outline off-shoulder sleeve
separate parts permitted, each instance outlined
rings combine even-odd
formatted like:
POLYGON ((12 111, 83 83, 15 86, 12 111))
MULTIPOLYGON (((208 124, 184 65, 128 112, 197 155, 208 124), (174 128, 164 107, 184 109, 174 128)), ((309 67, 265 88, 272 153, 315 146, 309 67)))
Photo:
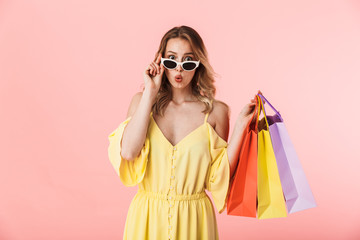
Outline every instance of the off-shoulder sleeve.
POLYGON ((225 208, 227 200, 229 187, 230 177, 230 168, 227 150, 228 143, 217 134, 213 128, 209 126, 210 142, 210 147, 211 161, 210 172, 208 180, 208 189, 211 193, 216 207, 219 213, 223 212, 225 208))
POLYGON ((123 158, 120 153, 121 151, 121 145, 120 145, 123 135, 124 130, 131 118, 131 115, 117 127, 108 137, 109 141, 108 152, 108 156, 111 163, 123 184, 126 186, 135 186, 143 180, 146 170, 148 160, 149 148, 149 140, 148 135, 145 140, 144 145, 139 154, 134 160, 130 161, 123 158))

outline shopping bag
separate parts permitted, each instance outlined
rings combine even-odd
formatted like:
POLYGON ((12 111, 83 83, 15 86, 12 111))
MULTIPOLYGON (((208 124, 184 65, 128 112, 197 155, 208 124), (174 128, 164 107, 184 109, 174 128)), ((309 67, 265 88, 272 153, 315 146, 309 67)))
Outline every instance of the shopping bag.
MULTIPOLYGON (((251 119, 245 129, 242 137, 237 167, 234 176, 232 180, 227 203, 227 214, 230 215, 243 216, 256 218, 257 176, 257 127, 260 108, 259 101, 260 97, 256 96, 256 103, 255 108, 258 109, 256 121, 252 123, 251 119)), ((252 119, 254 119, 256 111, 254 111, 252 119)))
POLYGON ((259 219, 287 217, 287 211, 281 183, 280 179, 276 160, 270 136, 269 127, 264 109, 263 104, 261 99, 259 99, 260 106, 264 114, 264 119, 266 124, 264 128, 258 130, 258 198, 258 202, 257 211, 259 219))
POLYGON ((268 103, 270 107, 274 110, 276 114, 272 116, 267 116, 264 107, 264 116, 265 114, 269 125, 270 135, 275 155, 279 173, 288 213, 292 213, 303 210, 315 207, 317 206, 305 174, 289 135, 282 118, 280 114, 262 94, 258 94, 262 99, 268 103))

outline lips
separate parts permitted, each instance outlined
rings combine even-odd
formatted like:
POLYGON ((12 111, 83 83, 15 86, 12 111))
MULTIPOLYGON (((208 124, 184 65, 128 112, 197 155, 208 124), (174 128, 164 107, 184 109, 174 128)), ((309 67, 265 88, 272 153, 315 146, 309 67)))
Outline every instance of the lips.
POLYGON ((181 82, 182 80, 182 76, 180 74, 175 76, 175 81, 177 82, 181 82))

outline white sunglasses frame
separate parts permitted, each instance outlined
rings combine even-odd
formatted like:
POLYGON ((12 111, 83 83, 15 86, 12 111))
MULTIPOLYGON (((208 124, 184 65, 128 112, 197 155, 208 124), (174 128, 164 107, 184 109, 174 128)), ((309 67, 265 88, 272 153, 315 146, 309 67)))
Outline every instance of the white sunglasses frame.
POLYGON ((199 66, 200 60, 196 61, 190 61, 178 62, 173 59, 165 58, 161 58, 161 65, 162 63, 164 67, 170 70, 174 70, 175 69, 180 65, 184 71, 193 71, 199 66), (176 67, 174 68, 170 68, 166 67, 163 63, 165 60, 169 60, 176 63, 176 67), (188 70, 184 69, 183 64, 185 64, 186 63, 195 63, 196 65, 194 69, 190 70, 188 70))

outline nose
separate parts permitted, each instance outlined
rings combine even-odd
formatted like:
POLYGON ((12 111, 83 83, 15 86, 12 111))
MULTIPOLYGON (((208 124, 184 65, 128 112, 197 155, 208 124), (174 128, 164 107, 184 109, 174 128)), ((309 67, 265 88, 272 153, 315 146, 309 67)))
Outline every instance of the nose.
POLYGON ((177 72, 178 71, 181 72, 183 70, 180 64, 176 67, 177 72))

